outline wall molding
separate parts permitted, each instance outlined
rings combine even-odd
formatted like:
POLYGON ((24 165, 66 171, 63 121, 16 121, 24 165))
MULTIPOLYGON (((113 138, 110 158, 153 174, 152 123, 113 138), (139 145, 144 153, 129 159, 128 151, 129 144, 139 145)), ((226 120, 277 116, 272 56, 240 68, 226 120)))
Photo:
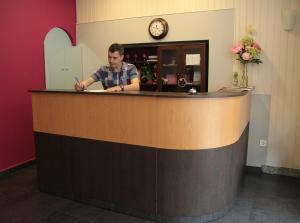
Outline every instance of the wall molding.
POLYGON ((25 168, 36 164, 36 159, 32 159, 34 160, 30 160, 25 162, 21 164, 5 170, 1 171, 0 172, 0 179, 1 179, 15 173, 16 172, 20 171, 20 170, 25 168))
POLYGON ((281 167, 276 167, 264 165, 261 168, 263 173, 278 175, 290 176, 295 177, 300 177, 300 170, 296 169, 281 167))

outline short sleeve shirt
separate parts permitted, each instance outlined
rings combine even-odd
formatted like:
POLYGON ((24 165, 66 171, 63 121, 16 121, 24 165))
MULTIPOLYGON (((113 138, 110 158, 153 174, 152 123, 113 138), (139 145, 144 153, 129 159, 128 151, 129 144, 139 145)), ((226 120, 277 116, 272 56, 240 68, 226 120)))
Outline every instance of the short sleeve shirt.
POLYGON ((105 66, 101 66, 91 77, 96 81, 101 81, 104 88, 105 89, 115 86, 120 85, 125 85, 130 84, 132 79, 138 77, 137 74, 137 70, 135 66, 135 65, 124 62, 122 62, 122 67, 120 72, 115 72, 111 67, 107 65, 105 66))

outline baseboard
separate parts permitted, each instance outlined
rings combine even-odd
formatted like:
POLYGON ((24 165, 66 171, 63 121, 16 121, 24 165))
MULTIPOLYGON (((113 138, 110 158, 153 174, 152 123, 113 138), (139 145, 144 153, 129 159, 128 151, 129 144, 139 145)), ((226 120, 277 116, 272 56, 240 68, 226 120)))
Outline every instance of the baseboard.
MULTIPOLYGON (((281 167, 275 167, 264 165, 261 166, 263 167, 245 166, 244 172, 245 170, 245 173, 256 174, 260 174, 265 173, 269 174, 280 175, 296 177, 300 177, 300 170, 298 169, 287 168, 281 167)), ((6 170, 0 172, 0 178, 1 178, 8 175, 13 173, 19 170, 35 164, 36 162, 36 160, 35 159, 27 162, 6 170)))
POLYGON ((27 162, 21 164, 5 170, 4 171, 0 171, 0 180, 3 177, 7 176, 20 170, 27 167, 35 164, 36 162, 35 158, 34 160, 31 160, 27 162))
POLYGON ((262 168, 261 168, 263 173, 272 174, 288 176, 296 177, 300 177, 300 171, 299 169, 295 169, 280 167, 276 167, 264 165, 263 164, 262 168))
POLYGON ((257 174, 255 175, 261 174, 263 173, 261 167, 247 166, 246 166, 244 170, 245 173, 252 174, 257 174))

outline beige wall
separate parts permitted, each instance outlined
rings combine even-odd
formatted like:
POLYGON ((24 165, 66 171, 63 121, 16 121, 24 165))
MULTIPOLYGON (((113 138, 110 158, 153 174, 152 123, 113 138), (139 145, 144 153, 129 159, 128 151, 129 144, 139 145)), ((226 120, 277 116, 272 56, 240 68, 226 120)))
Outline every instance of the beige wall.
POLYGON ((77 0, 77 23, 85 23, 97 21, 101 21, 121 19, 128 18, 149 16, 158 15, 180 13, 203 11, 223 9, 233 8, 233 0, 150 0, 152 1, 144 0, 121 0, 117 1, 103 0, 77 0))
MULTIPOLYGON (((260 65, 254 65, 249 67, 250 84, 257 86, 254 94, 261 95, 270 95, 270 103, 268 103, 269 118, 267 127, 268 131, 268 146, 265 152, 267 157, 258 163, 254 156, 250 156, 252 160, 248 160, 248 165, 258 165, 262 164, 300 169, 300 104, 299 100, 300 92, 300 65, 299 67, 300 56, 300 16, 297 17, 297 21, 295 29, 290 32, 284 31, 281 26, 281 9, 296 9, 300 10, 300 0, 184 0, 165 0, 161 1, 155 0, 150 1, 142 0, 111 1, 105 0, 77 0, 77 14, 78 28, 84 23, 110 20, 114 23, 120 23, 126 18, 136 18, 137 21, 142 20, 146 26, 149 20, 145 20, 145 16, 161 15, 179 13, 187 14, 189 15, 196 11, 209 11, 223 9, 235 9, 234 26, 234 38, 236 43, 245 33, 246 26, 251 25, 256 29, 255 39, 260 43, 263 49, 262 59, 264 63, 260 65)), ((211 80, 216 88, 220 83, 214 84, 221 80, 224 84, 228 84, 230 79, 230 72, 224 76, 222 72, 222 78, 218 79, 217 74, 212 74, 216 77, 211 80)), ((85 62, 88 68, 99 64, 98 59, 103 61, 107 58, 101 58, 95 54, 95 61, 91 60, 85 62)), ((181 28, 176 27, 177 33, 169 32, 173 39, 181 39, 184 32, 181 28)), ((103 42, 107 38, 111 38, 110 27, 108 27, 103 31, 103 42)), ((232 62, 233 71, 239 69, 238 63, 232 62)), ((184 27, 199 25, 197 20, 194 24, 184 23, 184 27)), ((126 40, 133 43, 136 39, 136 35, 132 35, 132 41, 126 40)), ((210 66, 218 66, 218 63, 212 63, 210 60, 210 66)), ((81 32, 78 32, 78 40, 80 44, 81 32)), ((250 152, 255 149, 258 150, 262 148, 249 148, 250 152)), ((147 36, 142 42, 150 41, 147 36)), ((229 52, 219 52, 224 55, 229 52)), ((91 48, 91 54, 95 53, 91 48)), ((231 44, 227 43, 229 49, 231 44)), ((258 124, 256 128, 261 128, 258 124)))

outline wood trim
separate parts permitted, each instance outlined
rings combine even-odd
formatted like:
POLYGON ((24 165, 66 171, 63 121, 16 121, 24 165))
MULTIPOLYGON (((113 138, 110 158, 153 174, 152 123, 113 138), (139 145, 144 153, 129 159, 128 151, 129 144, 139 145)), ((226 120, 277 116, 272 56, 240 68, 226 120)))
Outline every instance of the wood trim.
POLYGON ((225 146, 233 143, 238 140, 249 121, 250 94, 236 97, 216 98, 175 98, 145 97, 125 96, 97 94, 93 95, 83 94, 50 93, 32 92, 33 121, 34 131, 62 135, 92 139, 136 145, 167 149, 191 150, 215 148, 225 146))

